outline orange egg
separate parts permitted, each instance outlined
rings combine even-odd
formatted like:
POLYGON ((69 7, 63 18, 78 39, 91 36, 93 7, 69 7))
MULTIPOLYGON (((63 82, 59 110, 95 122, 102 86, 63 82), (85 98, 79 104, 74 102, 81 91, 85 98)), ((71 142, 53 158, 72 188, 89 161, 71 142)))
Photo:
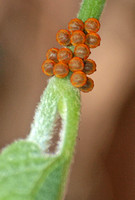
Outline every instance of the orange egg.
POLYGON ((85 41, 85 36, 84 32, 83 32, 79 30, 75 31, 74 31, 71 36, 71 43, 74 47, 75 46, 79 44, 83 44, 85 41))
POLYGON ((91 78, 87 78, 87 81, 85 85, 80 88, 81 91, 86 93, 92 90, 94 86, 94 82, 91 78))
POLYGON ((91 32, 86 35, 86 39, 85 43, 91 48, 95 48, 100 45, 101 38, 100 37, 97 33, 93 32, 91 32))
POLYGON ((56 37, 56 39, 59 44, 64 46, 68 46, 70 43, 70 32, 67 30, 62 29, 58 31, 56 37))
POLYGON ((53 72, 53 68, 55 64, 56 63, 52 60, 45 60, 42 65, 42 69, 43 73, 44 73, 49 76, 53 76, 54 75, 53 72))
POLYGON ((78 72, 75 72, 72 74, 70 79, 73 86, 79 88, 77 87, 81 87, 86 84, 87 78, 85 73, 81 71, 76 71, 78 72))
POLYGON ((57 58, 60 62, 67 63, 69 62, 73 55, 72 51, 70 49, 66 48, 62 48, 58 51, 57 58))
POLYGON ((90 51, 89 47, 85 44, 80 44, 76 46, 74 52, 75 56, 78 57, 79 57, 83 59, 87 59, 91 52, 90 51))
POLYGON ((94 18, 88 18, 85 22, 85 29, 89 34, 92 30, 92 32, 98 32, 100 28, 100 24, 98 20, 94 18))
POLYGON ((84 25, 83 21, 77 18, 76 18, 74 19, 73 19, 69 22, 68 27, 69 31, 72 33, 74 31, 79 30, 83 31, 84 27, 84 25))
POLYGON ((53 69, 53 72, 55 76, 59 78, 63 78, 67 76, 69 72, 69 69, 67 64, 60 62, 56 64, 55 65, 53 69))
POLYGON ((57 54, 59 49, 57 48, 52 48, 48 50, 46 54, 47 59, 53 60, 54 62, 58 62, 57 58, 57 54))
POLYGON ((68 66, 69 64, 69 68, 72 72, 79 71, 83 70, 84 66, 84 63, 82 59, 78 57, 73 57, 69 62, 68 66))
POLYGON ((91 60, 92 59, 88 59, 84 61, 84 67, 83 72, 84 72, 89 75, 95 72, 96 70, 96 65, 95 61, 91 60))

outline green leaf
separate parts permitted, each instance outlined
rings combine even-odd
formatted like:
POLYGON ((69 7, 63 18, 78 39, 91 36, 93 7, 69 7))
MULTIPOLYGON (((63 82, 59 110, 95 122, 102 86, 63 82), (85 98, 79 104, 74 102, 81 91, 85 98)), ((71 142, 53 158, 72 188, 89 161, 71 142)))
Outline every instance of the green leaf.
POLYGON ((45 159, 41 151, 38 147, 37 145, 30 143, 32 142, 22 141, 18 141, 6 148, 2 153, 0 157, 0 199, 3 200, 10 200, 15 199, 19 200, 24 199, 30 199, 32 198, 32 194, 36 185, 42 176, 43 170, 47 169, 51 163, 54 161, 51 159, 45 159))
POLYGON ((33 199, 40 200, 44 199, 49 200, 54 200, 61 199, 63 192, 69 167, 74 149, 78 127, 79 120, 80 116, 80 95, 79 90, 73 87, 70 82, 69 77, 61 80, 55 77, 53 77, 49 82, 48 86, 44 93, 38 106, 36 111, 34 121, 31 130, 30 134, 26 140, 21 140, 16 142, 4 149, 0 157, 0 200, 9 200, 16 199, 18 200, 23 199, 28 200, 33 199), (52 135, 53 126, 58 113, 61 116, 63 125, 60 134, 61 139, 60 139, 56 153, 52 155, 46 152, 49 146, 49 142, 52 135))

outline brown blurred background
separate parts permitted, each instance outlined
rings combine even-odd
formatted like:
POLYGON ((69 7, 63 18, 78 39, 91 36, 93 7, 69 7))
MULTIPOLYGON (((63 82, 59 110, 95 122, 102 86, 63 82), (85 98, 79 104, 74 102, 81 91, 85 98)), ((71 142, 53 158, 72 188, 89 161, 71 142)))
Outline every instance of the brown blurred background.
MULTIPOLYGON (((90 94, 82 94, 82 111, 80 127, 73 167, 72 166, 71 176, 67 193, 65 199, 70 200, 135 200, 135 91, 135 9, 135 0, 108 0, 105 9, 101 18, 101 29, 100 33, 102 40, 102 46, 92 51, 91 58, 95 60, 97 64, 97 72, 91 76, 95 82, 95 88, 90 94)), ((1 0, 0 3, 0 146, 1 148, 19 138, 25 137, 28 134, 33 117, 35 108, 43 91, 47 84, 47 77, 42 74, 41 69, 42 62, 45 58, 45 53, 49 47, 57 47, 55 36, 57 31, 62 28, 66 28, 70 19, 75 17, 80 5, 81 0, 45 0, 1 0)))

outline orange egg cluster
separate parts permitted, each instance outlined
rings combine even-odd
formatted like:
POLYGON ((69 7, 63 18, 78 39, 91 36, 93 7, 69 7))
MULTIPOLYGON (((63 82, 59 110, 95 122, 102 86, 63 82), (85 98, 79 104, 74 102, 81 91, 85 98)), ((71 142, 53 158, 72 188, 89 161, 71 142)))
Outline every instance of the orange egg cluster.
POLYGON ((90 18, 85 21, 85 23, 83 23, 81 19, 75 18, 70 21, 68 25, 68 30, 66 30, 62 29, 57 32, 56 39, 59 44, 66 47, 60 49, 56 48, 52 48, 48 50, 46 55, 47 59, 43 62, 42 66, 42 70, 46 75, 51 76, 55 75, 55 76, 59 78, 63 78, 67 76, 70 70, 72 72, 71 79, 70 77, 71 84, 75 87, 79 88, 80 90, 84 92, 88 92, 92 90, 94 86, 94 81, 90 78, 86 76, 89 75, 96 71, 96 64, 93 60, 89 59, 88 58, 91 52, 90 53, 90 48, 94 48, 100 45, 101 38, 100 37, 97 33, 100 27, 100 24, 98 20, 94 18, 90 18), (74 46, 74 52, 70 51, 70 46, 74 46))

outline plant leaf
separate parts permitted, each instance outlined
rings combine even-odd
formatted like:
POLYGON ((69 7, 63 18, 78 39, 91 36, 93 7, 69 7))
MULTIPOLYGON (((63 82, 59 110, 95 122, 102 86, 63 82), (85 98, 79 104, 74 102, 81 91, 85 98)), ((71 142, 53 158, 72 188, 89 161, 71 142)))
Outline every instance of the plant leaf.
POLYGON ((26 140, 21 140, 17 141, 3 150, 0 156, 0 200, 19 200, 23 199, 28 200, 34 200, 32 199, 40 200, 44 199, 49 200, 58 200, 62 198, 64 188, 69 167, 74 149, 78 127, 79 120, 80 114, 80 95, 79 90, 73 87, 70 82, 69 77, 61 80, 55 77, 53 77, 49 82, 48 86, 44 93, 38 106, 36 111, 34 120, 30 134, 26 140), (63 125, 60 134, 61 139, 60 140, 57 148, 57 152, 54 155, 46 153, 49 145, 49 141, 52 135, 52 131, 55 120, 58 112, 61 117, 63 125), (50 106, 45 102, 49 102, 50 106))

